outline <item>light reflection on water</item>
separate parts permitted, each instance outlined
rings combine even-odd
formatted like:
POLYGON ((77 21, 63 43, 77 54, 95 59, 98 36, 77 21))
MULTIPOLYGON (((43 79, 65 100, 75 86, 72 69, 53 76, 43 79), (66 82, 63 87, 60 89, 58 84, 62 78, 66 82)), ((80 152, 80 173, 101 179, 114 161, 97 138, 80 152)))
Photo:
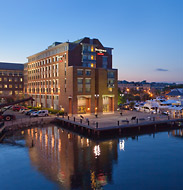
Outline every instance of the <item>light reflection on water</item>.
MULTIPOLYGON (((12 153, 17 161, 16 170, 11 171, 9 176, 3 176, 4 180, 14 179, 14 175, 19 174, 19 168, 22 173, 26 171, 37 177, 32 179, 37 181, 37 188, 42 187, 45 189, 121 189, 123 185, 123 189, 159 189, 165 189, 169 187, 176 188, 183 187, 183 182, 177 181, 183 178, 179 173, 183 168, 182 160, 183 156, 182 130, 177 130, 170 133, 166 132, 153 135, 147 135, 139 137, 127 138, 104 141, 93 141, 63 130, 54 126, 46 128, 35 128, 20 132, 13 136, 5 140, 4 144, 0 145, 1 152, 5 150, 6 154, 5 157, 0 156, 0 163, 4 162, 6 157, 8 160, 12 153), (169 177, 171 176, 171 181, 166 181, 167 172, 169 172, 169 177), (25 162, 19 162, 22 158, 25 162), (14 146, 11 145, 13 142, 14 146)), ((4 187, 11 189, 21 189, 21 186, 17 183, 13 186, 9 185, 4 187)), ((3 168, 9 170, 9 166, 6 162, 3 168)), ((23 181, 25 187, 28 182, 26 177, 23 181)), ((34 185, 30 183, 29 185, 30 189, 34 189, 34 185)))

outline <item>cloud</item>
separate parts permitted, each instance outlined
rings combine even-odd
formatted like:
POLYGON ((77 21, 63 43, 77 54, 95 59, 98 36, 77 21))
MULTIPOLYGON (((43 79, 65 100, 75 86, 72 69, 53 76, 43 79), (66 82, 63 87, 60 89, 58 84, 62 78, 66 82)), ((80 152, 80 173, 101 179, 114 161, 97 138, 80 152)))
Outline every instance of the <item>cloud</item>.
POLYGON ((156 71, 159 71, 164 72, 169 71, 167 69, 159 68, 157 68, 156 71))

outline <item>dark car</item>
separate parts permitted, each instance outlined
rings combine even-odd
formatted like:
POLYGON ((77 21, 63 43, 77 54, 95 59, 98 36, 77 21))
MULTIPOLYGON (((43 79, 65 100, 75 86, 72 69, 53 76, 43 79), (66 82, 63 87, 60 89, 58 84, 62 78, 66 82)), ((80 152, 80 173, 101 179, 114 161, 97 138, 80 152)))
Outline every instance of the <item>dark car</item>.
POLYGON ((26 115, 30 115, 32 112, 39 111, 35 109, 33 109, 29 110, 29 111, 24 114, 26 115))

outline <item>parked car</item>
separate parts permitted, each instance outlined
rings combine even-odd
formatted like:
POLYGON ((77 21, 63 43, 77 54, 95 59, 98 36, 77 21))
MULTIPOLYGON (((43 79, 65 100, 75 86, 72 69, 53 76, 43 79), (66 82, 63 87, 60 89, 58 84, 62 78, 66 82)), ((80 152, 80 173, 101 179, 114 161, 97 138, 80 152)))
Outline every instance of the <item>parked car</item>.
POLYGON ((21 113, 23 113, 27 110, 28 112, 28 108, 22 108, 18 111, 21 113))
POLYGON ((34 117, 41 117, 48 116, 48 110, 39 110, 41 111, 33 112, 32 111, 31 116, 34 117))
POLYGON ((0 116, 0 120, 8 121, 15 120, 16 119, 15 115, 11 114, 4 114, 0 116))
POLYGON ((22 106, 13 106, 12 109, 14 111, 19 111, 21 109, 26 108, 22 106))
POLYGON ((33 112, 38 111, 34 109, 30 109, 32 110, 28 110, 28 111, 24 113, 27 115, 29 115, 33 112))

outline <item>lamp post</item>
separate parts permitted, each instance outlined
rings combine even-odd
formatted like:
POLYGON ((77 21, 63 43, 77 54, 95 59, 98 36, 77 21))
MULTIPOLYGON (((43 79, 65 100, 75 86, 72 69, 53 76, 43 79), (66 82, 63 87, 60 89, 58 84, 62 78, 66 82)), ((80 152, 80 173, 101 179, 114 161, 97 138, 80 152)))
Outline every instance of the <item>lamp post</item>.
POLYGON ((72 95, 68 96, 69 102, 69 113, 70 111, 71 108, 71 113, 70 114, 74 115, 73 114, 73 105, 72 96, 70 96, 72 95), (70 106, 70 104, 71 104, 71 105, 70 106))
POLYGON ((95 112, 96 119, 98 117, 97 112, 98 114, 98 102, 99 94, 95 94, 96 105, 95 110, 96 114, 95 112))
MULTIPOLYGON (((120 107, 120 114, 122 117, 122 107, 120 107)), ((120 94, 120 98, 122 98, 124 95, 125 94, 120 94)))

